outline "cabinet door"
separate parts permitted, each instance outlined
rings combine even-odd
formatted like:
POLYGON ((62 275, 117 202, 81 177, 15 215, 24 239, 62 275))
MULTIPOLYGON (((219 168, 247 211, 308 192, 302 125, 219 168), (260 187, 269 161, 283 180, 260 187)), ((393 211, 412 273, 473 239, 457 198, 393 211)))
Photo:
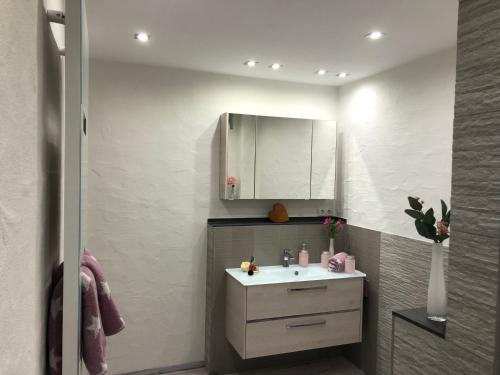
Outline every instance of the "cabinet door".
POLYGON ((220 190, 222 199, 254 199, 255 142, 256 122, 256 116, 230 113, 223 114, 220 120, 221 142, 221 173, 220 190), (228 183, 230 178, 233 178, 235 183, 228 183))
POLYGON ((336 121, 327 121, 313 120, 312 154, 311 175, 311 199, 335 199, 336 156, 336 121))
POLYGON ((311 165, 312 120, 257 116, 256 145, 255 186, 255 199, 310 199, 311 195, 310 187, 311 165))

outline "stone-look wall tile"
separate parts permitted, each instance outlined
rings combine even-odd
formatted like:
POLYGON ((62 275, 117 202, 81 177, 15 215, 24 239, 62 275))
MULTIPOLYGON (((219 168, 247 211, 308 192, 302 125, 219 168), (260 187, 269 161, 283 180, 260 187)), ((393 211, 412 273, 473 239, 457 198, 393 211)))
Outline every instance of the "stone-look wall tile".
MULTIPOLYGON (((428 283, 432 253, 432 243, 382 233, 381 237, 380 254, 379 306, 378 325, 377 368, 377 375, 389 375, 391 370, 392 315, 392 310, 421 307, 426 305, 428 283)), ((448 249, 444 246, 445 264, 445 273, 446 271, 448 249)))
POLYGON ((453 158, 452 208, 449 272, 449 319, 447 325, 447 340, 450 359, 472 374, 492 374, 495 355, 496 313, 498 306, 498 278, 500 219, 499 210, 500 172, 500 139, 499 135, 500 109, 500 2, 493 0, 461 0, 459 10, 457 77, 453 158))
POLYGON ((493 111, 499 108, 500 76, 500 67, 498 53, 500 49, 500 2, 489 0, 469 0, 460 2, 457 49, 457 66, 456 89, 455 117, 477 113, 493 111))
POLYGON ((478 232, 474 234, 460 232, 456 229, 451 236, 451 246, 453 250, 449 265, 450 272, 449 295, 449 318, 447 338, 463 351, 472 351, 475 355, 478 366, 485 366, 488 370, 493 363, 495 342, 498 271, 498 256, 499 238, 485 237, 478 232))
POLYGON ((394 318, 394 343, 393 348, 394 352, 393 375, 432 375, 457 374, 457 372, 452 372, 447 362, 446 352, 442 350, 445 343, 443 339, 399 318, 394 318))
POLYGON ((367 375, 376 375, 378 320, 379 279, 380 253, 380 232, 358 227, 348 225, 346 239, 348 252, 356 257, 356 268, 363 272, 367 275, 366 279, 368 283, 368 297, 364 299, 363 308, 363 339, 360 344, 352 345, 349 349, 349 359, 354 363, 367 375))
MULTIPOLYGON (((465 207, 460 205, 462 198, 455 195, 456 196, 452 196, 452 205, 456 203, 456 206, 452 206, 451 230, 464 233, 467 233, 471 235, 479 234, 484 237, 489 237, 494 238, 498 237, 500 226, 500 216, 491 211, 487 208, 483 209, 479 208, 465 207)), ((495 255, 498 250, 494 250, 495 255)), ((451 239, 451 243, 453 244, 453 239, 451 239)))
POLYGON ((490 212, 500 217, 500 174, 494 172, 500 170, 500 112, 477 115, 467 116, 455 119, 453 152, 454 152, 452 185, 453 189, 452 206, 456 209, 463 208, 490 212))

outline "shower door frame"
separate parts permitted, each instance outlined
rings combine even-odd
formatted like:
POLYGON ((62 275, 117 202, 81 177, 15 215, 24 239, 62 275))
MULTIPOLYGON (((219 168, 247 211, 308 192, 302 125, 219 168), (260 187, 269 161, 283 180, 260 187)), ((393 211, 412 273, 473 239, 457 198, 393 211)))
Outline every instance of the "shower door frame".
POLYGON ((63 190, 63 225, 64 273, 62 345, 62 375, 79 375, 81 371, 81 310, 80 267, 81 255, 84 248, 86 235, 84 226, 85 220, 86 141, 86 115, 88 107, 88 40, 85 5, 85 0, 65 0, 65 72, 64 83, 65 87, 64 100, 64 163, 63 190))

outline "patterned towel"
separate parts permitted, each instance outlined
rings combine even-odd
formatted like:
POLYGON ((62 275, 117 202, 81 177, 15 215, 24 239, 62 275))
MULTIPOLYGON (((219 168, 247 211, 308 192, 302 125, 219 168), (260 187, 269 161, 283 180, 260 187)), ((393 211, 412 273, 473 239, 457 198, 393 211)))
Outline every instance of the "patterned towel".
MULTIPOLYGON (((106 354, 106 336, 114 335, 124 328, 124 323, 111 296, 109 287, 103 275, 102 270, 96 259, 86 250, 82 256, 82 264, 80 273, 82 300, 82 356, 87 369, 91 375, 103 375, 107 373, 106 354)), ((60 264, 54 275, 54 288, 52 292, 48 326, 48 347, 50 375, 60 375, 62 371, 62 332, 63 280, 63 264, 60 264)))
POLYGON ((343 252, 336 254, 329 259, 328 268, 329 272, 344 272, 345 270, 345 262, 347 257, 347 253, 343 252))

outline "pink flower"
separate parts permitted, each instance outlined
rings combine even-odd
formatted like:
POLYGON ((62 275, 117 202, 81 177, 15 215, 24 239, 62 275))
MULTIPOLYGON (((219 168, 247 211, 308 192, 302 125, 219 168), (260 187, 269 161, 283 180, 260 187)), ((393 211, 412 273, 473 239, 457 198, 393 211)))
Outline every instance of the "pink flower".
POLYGON ((325 217, 324 222, 323 220, 323 225, 329 225, 330 223, 329 217, 325 217))
POLYGON ((236 177, 232 176, 229 176, 227 179, 227 184, 230 185, 236 185, 238 181, 236 177))
POLYGON ((437 222, 437 231, 439 235, 448 235, 449 233, 448 228, 449 224, 445 221, 441 220, 442 221, 437 222))

